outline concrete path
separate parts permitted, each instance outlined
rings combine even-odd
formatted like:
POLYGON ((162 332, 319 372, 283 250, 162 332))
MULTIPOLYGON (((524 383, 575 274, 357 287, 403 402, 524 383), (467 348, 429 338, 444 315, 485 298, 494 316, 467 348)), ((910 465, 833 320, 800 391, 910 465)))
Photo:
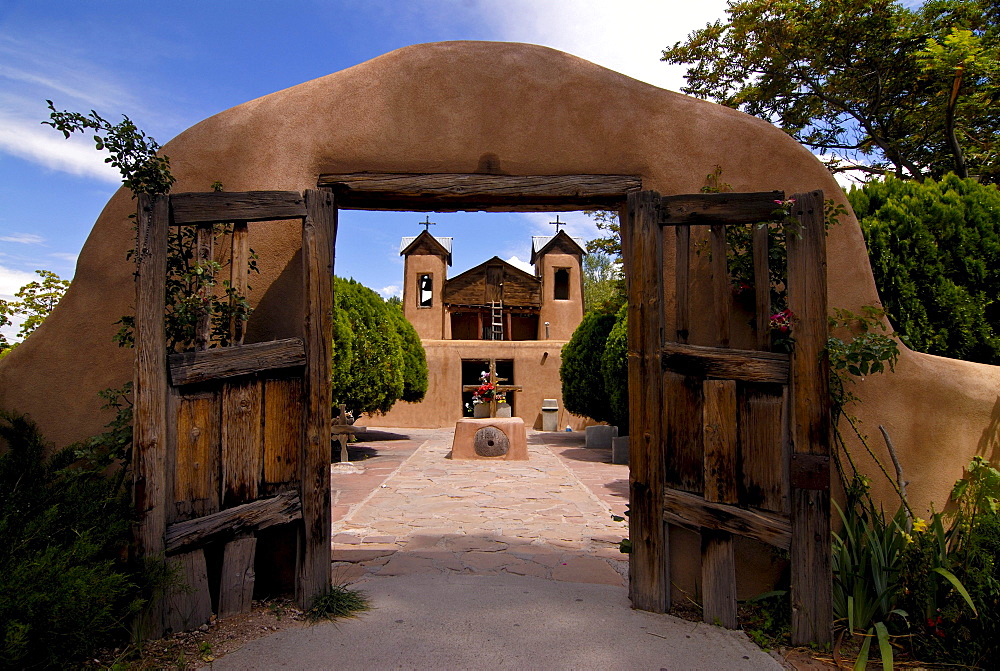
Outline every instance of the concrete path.
POLYGON ((451 461, 452 430, 392 430, 392 435, 373 432, 352 449, 352 459, 362 455, 363 474, 333 473, 332 484, 334 513, 332 574, 335 582, 348 582, 369 594, 376 608, 358 618, 281 632, 253 642, 214 663, 219 668, 381 669, 386 668, 501 668, 744 669, 781 668, 775 660, 748 641, 742 633, 630 609, 627 597, 627 558, 618 551, 618 543, 628 530, 610 517, 627 505, 628 467, 608 464, 610 455, 582 447, 582 434, 529 432, 529 462, 451 461))

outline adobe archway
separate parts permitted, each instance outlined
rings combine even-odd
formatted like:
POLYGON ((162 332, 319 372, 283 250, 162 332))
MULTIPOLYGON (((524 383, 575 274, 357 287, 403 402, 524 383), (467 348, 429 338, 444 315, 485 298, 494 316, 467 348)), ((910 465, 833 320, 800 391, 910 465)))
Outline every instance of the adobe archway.
MULTIPOLYGON (((470 173, 484 166, 512 175, 604 174, 640 175, 645 187, 665 194, 696 193, 717 164, 735 191, 796 191, 820 189, 846 205, 843 193, 819 161, 781 131, 760 120, 729 109, 653 87, 569 55, 535 45, 477 42, 450 42, 407 47, 362 64, 232 108, 195 125, 165 146, 178 181, 174 191, 205 191, 213 181, 222 181, 230 192, 263 189, 305 190, 316 186, 319 174, 361 172, 470 173)), ((128 217, 135 205, 123 189, 107 203, 81 254, 75 279, 63 302, 30 340, 0 363, 0 406, 30 413, 58 446, 96 433, 105 420, 96 411, 96 390, 118 385, 131 377, 132 353, 111 343, 115 320, 132 310, 132 265, 124 258, 134 239, 128 217)), ((998 369, 904 351, 895 373, 872 377, 858 387, 859 415, 872 427, 881 422, 889 428, 912 483, 910 497, 919 506, 943 502, 968 455, 995 449, 996 404, 1000 382, 998 369)), ((252 246, 260 253, 262 273, 256 284, 258 309, 251 324, 250 339, 265 340, 284 336, 299 286, 292 262, 299 250, 298 235, 291 230, 266 233, 251 230, 252 246)), ((859 228, 851 215, 829 234, 829 305, 853 310, 878 301, 859 228)))

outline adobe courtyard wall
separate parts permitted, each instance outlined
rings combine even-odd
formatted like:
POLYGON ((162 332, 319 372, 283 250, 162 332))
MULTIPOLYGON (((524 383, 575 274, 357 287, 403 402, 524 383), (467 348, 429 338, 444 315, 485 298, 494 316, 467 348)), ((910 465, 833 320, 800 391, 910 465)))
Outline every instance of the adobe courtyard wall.
POLYGON ((528 428, 542 429, 541 409, 543 399, 550 398, 560 399, 558 418, 560 430, 569 425, 575 432, 594 422, 567 412, 562 406, 559 372, 561 347, 567 343, 561 340, 525 341, 423 340, 423 345, 426 353, 428 366, 428 390, 424 401, 417 403, 397 402, 386 415, 365 416, 359 423, 382 427, 435 428, 454 427, 457 420, 463 417, 461 385, 462 360, 487 360, 491 358, 513 361, 515 376, 512 384, 524 386, 524 391, 515 393, 514 415, 522 418, 528 428))
MULTIPOLYGON (((230 191, 313 188, 320 173, 379 172, 474 172, 486 155, 497 157, 501 171, 511 174, 640 174, 645 188, 669 194, 697 193, 717 164, 734 191, 784 190, 788 193, 819 189, 846 206, 845 196, 823 165, 809 152, 771 124, 736 111, 651 86, 564 53, 533 45, 480 42, 450 42, 407 47, 351 68, 233 107, 195 125, 165 145, 177 180, 173 191, 207 191, 217 179, 230 191)), ((29 413, 58 447, 98 432, 108 418, 98 411, 97 391, 131 380, 133 352, 113 345, 114 322, 133 310, 132 264, 124 258, 135 237, 128 217, 136 205, 122 189, 106 205, 81 252, 72 286, 47 321, 25 342, 0 363, 0 407, 29 413)), ((1000 420, 1000 369, 904 351, 894 374, 872 376, 856 386, 862 405, 855 411, 873 437, 880 422, 890 430, 909 480, 911 500, 919 507, 944 504, 951 485, 973 453, 994 457, 1000 420)), ((295 334, 299 324, 298 225, 250 225, 251 246, 260 254, 261 275, 253 281, 251 338, 258 341, 295 334)), ((829 305, 855 310, 879 302, 856 218, 850 215, 829 233, 829 305)), ((889 491, 874 477, 878 491, 889 491)), ((337 249, 340 259, 352 250, 337 249)))

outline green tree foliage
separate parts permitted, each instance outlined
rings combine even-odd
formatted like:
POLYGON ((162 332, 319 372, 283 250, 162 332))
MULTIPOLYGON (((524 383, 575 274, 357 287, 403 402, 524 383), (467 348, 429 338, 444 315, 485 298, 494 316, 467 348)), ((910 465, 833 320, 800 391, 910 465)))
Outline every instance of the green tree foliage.
POLYGON ((117 124, 112 124, 92 110, 88 115, 66 111, 58 111, 51 100, 47 100, 51 120, 41 122, 58 130, 68 139, 71 134, 92 132, 97 151, 107 150, 110 156, 104 160, 120 171, 123 183, 134 195, 141 193, 155 195, 168 193, 175 180, 170 171, 169 157, 157 155, 160 145, 151 137, 146 136, 127 116, 123 115, 123 120, 117 124))
POLYGON ((942 176, 950 171, 979 173, 986 182, 1000 179, 997 138, 1000 133, 1000 35, 997 28, 998 12, 995 0, 930 0, 914 10, 892 0, 737 0, 729 4, 727 20, 710 24, 664 51, 662 61, 688 65, 686 93, 709 99, 773 122, 797 140, 832 159, 833 170, 858 170, 879 174, 889 170, 900 177, 942 176))
POLYGON ((590 252, 583 260, 584 311, 588 312, 594 310, 613 311, 624 301, 624 278, 620 262, 615 262, 612 256, 601 252, 590 252))
MULTIPOLYGON (((126 468, 107 475, 103 464, 77 460, 77 445, 44 457, 46 446, 35 424, 25 416, 0 411, 0 442, 8 448, 0 457, 0 584, 0 666, 7 668, 64 668, 103 645, 127 641, 129 619, 141 606, 139 585, 145 581, 139 573, 124 563, 132 515, 126 468)), ((100 437, 86 444, 93 450, 100 437)))
POLYGON ((404 363, 403 382, 403 393, 401 400, 413 403, 423 401, 428 385, 428 371, 425 352, 417 332, 404 316, 401 301, 393 301, 389 299, 385 304, 394 322, 400 341, 404 363))
POLYGON ((620 223, 618 213, 613 211, 596 210, 586 212, 594 221, 598 229, 606 233, 605 237, 593 238, 586 243, 586 251, 590 254, 600 253, 611 257, 614 262, 621 263, 622 257, 620 230, 620 223))
POLYGON ((995 187, 949 175, 938 181, 929 179, 922 183, 891 178, 852 190, 849 196, 867 241, 872 268, 885 310, 896 329, 920 352, 1000 365, 1000 234, 1000 191, 995 187))
MULTIPOLYGON (((58 303, 70 285, 70 281, 61 279, 54 272, 46 270, 35 270, 36 274, 40 276, 41 281, 34 281, 22 286, 16 294, 14 302, 0 299, 0 327, 12 324, 14 319, 21 319, 22 323, 16 337, 23 339, 29 335, 39 326, 58 303)), ((0 356, 14 346, 0 333, 0 356)))
POLYGON ((601 365, 602 358, 609 334, 615 323, 615 315, 602 312, 588 312, 584 317, 566 345, 562 347, 560 374, 563 401, 566 409, 571 413, 588 417, 601 422, 611 420, 610 404, 601 365))
POLYGON ((614 325, 609 333, 601 359, 601 368, 608 396, 611 418, 610 423, 618 426, 620 435, 628 434, 629 418, 628 366, 627 354, 628 348, 628 333, 627 304, 623 304, 616 313, 614 325))
POLYGON ((421 399, 426 391, 427 369, 423 349, 411 326, 394 313, 398 310, 386 304, 375 292, 355 281, 337 277, 335 281, 335 308, 332 370, 333 374, 333 402, 335 407, 342 403, 356 416, 362 413, 386 413, 398 399, 421 399))

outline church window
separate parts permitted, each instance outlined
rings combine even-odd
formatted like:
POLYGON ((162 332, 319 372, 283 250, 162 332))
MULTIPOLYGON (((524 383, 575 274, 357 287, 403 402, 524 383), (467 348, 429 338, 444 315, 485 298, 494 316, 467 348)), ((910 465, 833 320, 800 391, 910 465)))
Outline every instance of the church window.
POLYGON ((432 274, 420 274, 417 281, 418 293, 418 307, 433 307, 433 278, 432 274))
POLYGON ((554 291, 553 298, 556 300, 568 300, 570 296, 569 285, 570 273, 568 268, 555 268, 554 277, 554 291))

